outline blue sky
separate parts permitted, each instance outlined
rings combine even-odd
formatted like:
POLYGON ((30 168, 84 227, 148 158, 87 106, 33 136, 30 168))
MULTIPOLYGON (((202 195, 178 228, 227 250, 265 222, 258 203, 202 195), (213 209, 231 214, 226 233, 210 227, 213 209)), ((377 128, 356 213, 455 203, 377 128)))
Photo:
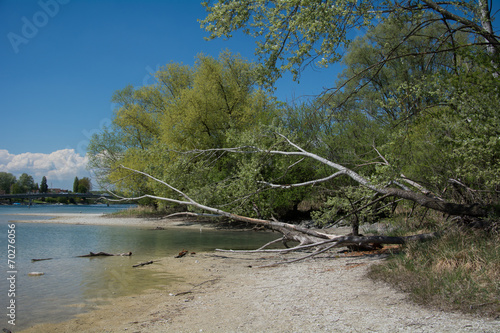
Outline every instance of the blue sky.
MULTIPOLYGON (((33 175, 36 183, 45 174, 53 187, 71 188, 74 177, 90 176, 85 169, 86 146, 91 135, 111 120, 113 107, 110 101, 113 92, 131 84, 135 86, 153 83, 150 73, 172 61, 192 65, 196 55, 202 52, 217 57, 222 50, 227 49, 250 60, 256 60, 253 54, 255 46, 252 38, 236 33, 234 39, 206 41, 202 38, 207 36, 197 20, 204 18, 205 12, 199 1, 185 0, 148 1, 110 0, 0 0, 0 108, 1 120, 0 143, 0 171, 10 172, 18 176, 23 172, 33 175)), ((283 101, 304 95, 319 94, 324 86, 332 86, 338 69, 319 71, 311 69, 303 75, 299 85, 286 76, 278 82, 276 96, 283 101)))

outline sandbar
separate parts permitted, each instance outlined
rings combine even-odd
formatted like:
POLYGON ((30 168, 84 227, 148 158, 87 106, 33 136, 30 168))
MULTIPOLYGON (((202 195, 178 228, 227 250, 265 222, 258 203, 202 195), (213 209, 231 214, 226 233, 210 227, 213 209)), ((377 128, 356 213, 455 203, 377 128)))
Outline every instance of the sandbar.
POLYGON ((170 218, 146 218, 124 217, 115 217, 111 215, 102 214, 72 213, 25 213, 21 214, 5 214, 12 216, 9 220, 18 223, 52 223, 65 224, 88 225, 123 226, 159 228, 173 228, 177 227, 188 228, 215 228, 215 225, 205 218, 182 217, 170 218), (20 216, 40 216, 47 217, 47 219, 37 219, 23 220, 20 216), (15 218, 19 215, 19 219, 15 218))

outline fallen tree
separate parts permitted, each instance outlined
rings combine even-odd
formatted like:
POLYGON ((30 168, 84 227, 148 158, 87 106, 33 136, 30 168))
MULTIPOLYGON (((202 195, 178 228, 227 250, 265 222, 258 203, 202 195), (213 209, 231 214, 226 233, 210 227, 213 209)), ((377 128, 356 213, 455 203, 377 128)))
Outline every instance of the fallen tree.
MULTIPOLYGON (((263 227, 281 233, 282 237, 267 244, 254 252, 287 252, 312 248, 316 249, 313 253, 299 260, 327 251, 331 248, 345 246, 376 246, 380 244, 404 244, 410 241, 421 241, 430 239, 439 235, 438 233, 420 234, 404 237, 345 235, 334 235, 323 231, 309 229, 293 224, 273 220, 254 218, 240 215, 202 204, 198 202, 170 184, 142 171, 123 166, 119 167, 133 173, 142 175, 163 185, 179 195, 180 199, 162 197, 149 194, 136 197, 122 197, 110 192, 119 199, 114 201, 135 200, 146 198, 168 201, 177 204, 194 207, 204 211, 212 213, 218 216, 263 227), (278 242, 298 242, 296 246, 280 250, 270 250, 265 247, 278 242)), ((266 150, 251 146, 235 148, 213 149, 201 151, 190 151, 195 153, 215 151, 221 151, 233 153, 260 153, 284 155, 295 155, 316 160, 332 168, 336 171, 327 177, 306 182, 286 185, 262 182, 263 185, 269 188, 288 188, 316 184, 342 176, 350 177, 360 185, 366 187, 384 198, 391 196, 397 198, 411 201, 420 206, 447 214, 452 215, 476 217, 485 217, 494 210, 492 206, 477 204, 465 204, 449 202, 431 193, 421 186, 403 176, 399 179, 393 181, 390 186, 382 186, 372 183, 361 175, 346 167, 328 160, 301 148, 282 135, 277 134, 294 150, 290 151, 276 150, 266 150)), ((374 202, 381 199, 377 198, 374 202)))

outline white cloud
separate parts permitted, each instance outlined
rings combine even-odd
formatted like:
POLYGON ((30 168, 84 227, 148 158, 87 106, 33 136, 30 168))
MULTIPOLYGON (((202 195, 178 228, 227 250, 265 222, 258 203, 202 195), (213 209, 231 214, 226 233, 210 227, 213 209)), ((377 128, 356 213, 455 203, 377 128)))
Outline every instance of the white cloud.
POLYGON ((40 184, 43 176, 47 177, 48 186, 55 188, 72 189, 74 178, 91 177, 90 172, 86 169, 89 158, 80 156, 74 149, 65 149, 56 151, 49 154, 35 153, 10 154, 8 150, 0 149, 0 172, 8 172, 13 174, 18 178, 22 173, 26 173, 34 178, 35 182, 40 184))

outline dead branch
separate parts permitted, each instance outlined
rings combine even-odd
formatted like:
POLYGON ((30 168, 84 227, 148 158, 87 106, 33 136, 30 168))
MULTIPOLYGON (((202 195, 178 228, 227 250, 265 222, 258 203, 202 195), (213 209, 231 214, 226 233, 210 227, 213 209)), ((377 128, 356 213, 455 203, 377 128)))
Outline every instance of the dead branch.
MULTIPOLYGON (((295 247, 284 250, 287 251, 293 251, 303 249, 306 247, 320 246, 330 242, 336 243, 329 246, 351 245, 357 245, 370 243, 389 244, 404 244, 403 238, 397 237, 369 236, 371 237, 349 236, 339 236, 325 233, 282 222, 251 218, 227 212, 211 207, 203 205, 190 198, 181 191, 162 181, 160 181, 186 199, 186 201, 169 198, 147 195, 134 198, 124 198, 116 200, 135 200, 145 197, 149 197, 189 205, 227 217, 234 220, 262 226, 266 228, 280 232, 283 236, 281 241, 294 241, 300 244, 295 247)), ((157 179, 147 173, 124 167, 122 167, 132 172, 136 172, 155 180, 157 179)), ((275 251, 273 250, 260 250, 263 251, 275 251)))
POLYGON ((321 241, 315 243, 304 245, 299 245, 295 247, 287 249, 263 249, 263 248, 256 250, 233 250, 217 249, 215 250, 221 252, 242 253, 284 253, 292 251, 301 250, 317 247, 323 247, 327 244, 328 248, 334 247, 338 247, 350 245, 358 245, 358 246, 370 244, 395 244, 402 245, 409 242, 430 240, 440 236, 442 233, 435 232, 433 233, 429 233, 398 237, 396 236, 354 236, 350 235, 342 236, 337 236, 329 240, 321 241))
POLYGON ((256 250, 262 250, 267 247, 273 244, 280 242, 284 242, 284 238, 282 236, 281 238, 274 240, 270 242, 269 242, 258 249, 256 250))
POLYGON ((287 249, 265 250, 226 250, 216 249, 216 251, 224 252, 243 253, 257 253, 261 252, 272 253, 284 253, 292 251, 305 249, 314 247, 318 247, 318 249, 312 253, 302 257, 291 260, 279 262, 261 266, 257 266, 257 268, 266 267, 270 267, 278 265, 296 262, 310 258, 325 252, 333 248, 351 245, 359 246, 369 244, 400 244, 400 245, 415 241, 424 241, 433 239, 442 235, 436 231, 435 233, 423 234, 402 237, 382 236, 338 236, 337 238, 313 244, 298 246, 294 248, 287 249))
POLYGON ((88 253, 90 254, 78 256, 76 257, 89 257, 106 256, 132 256, 132 252, 117 254, 112 254, 104 252, 99 252, 95 253, 93 252, 88 253))
POLYGON ((146 261, 148 262, 144 262, 131 266, 135 268, 136 267, 141 267, 147 265, 153 264, 156 261, 146 261))
POLYGON ((176 258, 181 258, 188 254, 190 252, 188 251, 183 249, 183 250, 178 253, 179 254, 174 257, 176 258))
MULTIPOLYGON (((327 224, 326 228, 327 227, 332 227, 336 225, 348 217, 359 212, 368 207, 377 203, 390 196, 390 195, 387 194, 380 197, 368 203, 363 206, 356 209, 338 219, 332 223, 327 224)), ((382 209, 389 205, 391 205, 396 202, 400 201, 402 199, 400 199, 390 202, 390 203, 379 208, 377 211, 382 209)))

